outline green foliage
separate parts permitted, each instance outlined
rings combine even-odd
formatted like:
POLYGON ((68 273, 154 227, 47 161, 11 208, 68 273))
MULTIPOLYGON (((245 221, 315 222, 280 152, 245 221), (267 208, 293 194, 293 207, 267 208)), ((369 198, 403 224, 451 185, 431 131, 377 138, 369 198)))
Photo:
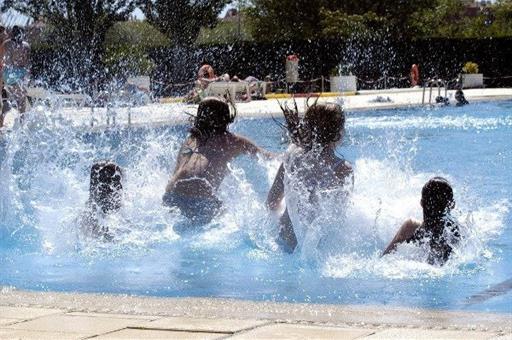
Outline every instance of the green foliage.
POLYGON ((379 16, 372 12, 368 12, 361 15, 357 14, 349 15, 339 10, 333 11, 324 10, 321 11, 323 28, 322 31, 323 36, 330 37, 357 38, 368 38, 386 30, 386 28, 389 24, 388 20, 379 16))
POLYGON ((465 15, 465 11, 464 4, 458 0, 437 0, 437 6, 415 13, 412 22, 418 38, 430 37, 451 38, 471 38, 494 37, 508 37, 512 36, 512 0, 507 0, 499 1, 492 5, 486 6, 477 16, 471 17, 465 15))
POLYGON ((387 35, 397 38, 406 38, 411 39, 436 37, 455 38, 508 37, 512 36, 512 0, 499 0, 494 4, 488 5, 475 16, 468 16, 464 1, 458 0, 414 0, 402 1, 380 0, 296 0, 252 0, 246 10, 248 17, 248 27, 251 34, 256 40, 271 40, 313 39, 319 37, 364 38, 387 35))
POLYGON ((407 36, 409 32, 409 18, 414 12, 428 8, 434 4, 436 0, 415 0, 401 1, 383 0, 377 1, 369 0, 253 0, 246 11, 249 17, 249 29, 256 40, 268 40, 311 39, 324 36, 339 36, 344 37, 369 34, 376 29, 386 31, 398 37, 407 36))
POLYGON ((292 40, 312 39, 321 35, 322 29, 321 20, 322 22, 321 9, 327 6, 329 2, 328 0, 254 0, 246 10, 248 21, 249 30, 254 38, 259 41, 292 40))
POLYGON ((225 44, 234 42, 239 41, 249 41, 253 39, 244 20, 242 19, 240 23, 237 21, 220 21, 215 27, 211 28, 202 27, 196 41, 196 45, 202 45, 225 44))
POLYGON ((87 48, 95 50, 97 46, 102 46, 106 32, 115 22, 119 21, 126 20, 135 8, 135 0, 56 0, 52 1, 30 0, 4 0, 2 10, 9 8, 13 8, 22 13, 35 19, 43 18, 46 23, 52 27, 52 38, 57 45, 62 44, 74 44, 83 48, 87 48))
POLYGON ((172 44, 189 46, 194 44, 199 34, 201 27, 214 27, 218 21, 218 15, 230 0, 175 0, 171 1, 167 0, 139 0, 142 9, 149 23, 156 27, 170 39, 172 44))
POLYGON ((103 57, 104 64, 108 67, 110 72, 117 76, 125 77, 133 75, 149 75, 156 65, 154 63, 147 54, 148 50, 152 48, 167 46, 169 42, 168 38, 148 23, 138 21, 116 22, 106 34, 105 43, 105 53, 103 57))
POLYGON ((462 72, 468 74, 475 74, 479 73, 479 68, 478 64, 470 61, 465 63, 462 69, 462 72))
POLYGON ((105 41, 105 45, 107 48, 128 47, 133 47, 145 50, 151 48, 167 46, 169 43, 169 39, 159 31, 147 22, 143 21, 127 21, 125 22, 118 22, 113 25, 106 34, 105 41))
POLYGON ((343 76, 352 75, 352 69, 351 65, 340 64, 333 68, 330 72, 330 76, 343 76))

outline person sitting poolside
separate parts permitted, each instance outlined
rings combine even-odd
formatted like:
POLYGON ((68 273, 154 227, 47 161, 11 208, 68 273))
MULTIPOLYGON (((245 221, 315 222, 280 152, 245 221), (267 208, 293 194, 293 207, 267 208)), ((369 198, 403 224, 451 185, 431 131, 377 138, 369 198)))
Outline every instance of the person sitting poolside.
MULTIPOLYGON (((290 210, 294 211, 301 210, 301 208, 290 204, 290 189, 295 186, 291 181, 296 180, 298 186, 306 189, 306 192, 299 192, 298 195, 306 194, 306 201, 308 205, 319 204, 320 193, 353 186, 353 174, 352 165, 344 159, 336 156, 335 151, 336 147, 343 138, 345 118, 342 108, 337 104, 315 104, 308 108, 302 122, 296 110, 283 109, 288 132, 292 140, 294 149, 286 155, 286 159, 280 167, 267 197, 267 207, 274 212, 279 211, 283 198, 286 202, 286 207, 279 220, 280 229, 278 237, 278 242, 286 252, 292 253, 305 236, 306 230, 299 230, 292 224, 290 210)), ((345 199, 348 192, 344 192, 345 199)))
POLYGON ((429 252, 427 262, 431 264, 444 264, 449 258, 453 251, 453 247, 460 240, 459 225, 450 215, 450 211, 454 208, 455 204, 453 197, 453 189, 446 179, 439 177, 434 177, 425 184, 422 190, 422 197, 420 203, 423 209, 423 222, 416 221, 411 219, 405 221, 396 235, 382 254, 385 255, 395 251, 398 245, 402 243, 414 243, 419 245, 428 244, 429 252))
POLYGON ((102 239, 106 241, 111 241, 114 237, 107 227, 100 224, 100 219, 119 211, 122 205, 122 194, 123 186, 122 182, 123 176, 123 171, 118 165, 110 161, 95 162, 91 169, 90 178, 89 198, 87 202, 87 211, 82 215, 80 223, 83 234, 94 238, 102 239))
POLYGON ((223 211, 223 203, 217 196, 218 189, 228 171, 228 163, 239 155, 245 154, 254 155, 259 153, 267 156, 271 155, 258 147, 249 140, 245 138, 229 132, 229 125, 234 121, 235 115, 231 113, 227 101, 214 97, 208 97, 200 102, 190 133, 181 147, 178 155, 174 172, 168 183, 163 199, 163 204, 169 207, 177 207, 184 216, 199 224, 206 224, 223 211))
POLYGON ((198 88, 203 90, 207 88, 210 83, 218 80, 219 79, 215 74, 213 67, 207 62, 203 61, 200 68, 199 68, 197 80, 197 86, 198 88))

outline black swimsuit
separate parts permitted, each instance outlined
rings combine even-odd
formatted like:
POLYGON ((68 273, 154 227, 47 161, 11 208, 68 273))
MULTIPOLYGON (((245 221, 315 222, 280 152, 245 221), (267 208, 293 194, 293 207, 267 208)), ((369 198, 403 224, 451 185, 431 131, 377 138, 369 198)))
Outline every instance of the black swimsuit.
POLYGON ((460 238, 459 225, 456 221, 448 217, 445 219, 444 224, 433 226, 435 227, 426 229, 424 223, 417 229, 410 241, 421 245, 428 242, 430 250, 428 261, 430 264, 447 262, 453 250, 452 246, 458 242, 460 238))

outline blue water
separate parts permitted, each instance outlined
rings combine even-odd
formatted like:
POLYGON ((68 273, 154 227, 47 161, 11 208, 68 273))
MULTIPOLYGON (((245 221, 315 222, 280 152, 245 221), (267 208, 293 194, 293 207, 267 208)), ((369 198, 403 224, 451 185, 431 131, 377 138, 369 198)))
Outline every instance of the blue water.
MULTIPOLYGON (((113 129, 99 133, 38 116, 24 129, 19 128, 0 138, 0 284, 22 289, 122 293, 161 296, 188 296, 227 297, 258 300, 345 304, 373 304, 512 312, 512 290, 486 294, 475 300, 470 297, 512 277, 512 215, 510 211, 512 196, 512 102, 474 104, 461 108, 415 109, 349 112, 345 139, 337 152, 354 164, 355 184, 345 221, 341 221, 327 209, 322 210, 335 242, 329 249, 310 249, 307 253, 288 255, 279 251, 274 242, 275 223, 262 205, 280 162, 242 157, 231 164, 231 173, 224 181, 220 194, 227 206, 227 213, 207 226, 197 229, 176 213, 164 209, 160 203, 167 180, 173 169, 177 150, 187 130, 184 126, 140 129, 113 129), (380 258, 380 254, 405 218, 421 216, 419 198, 422 184, 435 174, 447 177, 454 186, 457 205, 454 213, 464 225, 464 239, 453 258, 443 267, 430 266, 421 261, 421 252, 413 246, 400 247, 396 254, 380 258), (106 221, 116 235, 113 244, 86 239, 79 233, 76 218, 83 208, 88 194, 88 172, 93 160, 112 158, 126 170, 124 204, 119 214, 106 221)), ((276 152, 285 152, 281 129, 270 119, 240 119, 233 124, 232 130, 247 136, 263 147, 276 152)))

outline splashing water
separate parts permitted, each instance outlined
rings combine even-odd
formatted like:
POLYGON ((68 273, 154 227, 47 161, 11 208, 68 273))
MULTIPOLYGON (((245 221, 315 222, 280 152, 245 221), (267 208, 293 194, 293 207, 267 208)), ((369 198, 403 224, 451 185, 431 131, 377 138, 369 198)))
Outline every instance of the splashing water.
MULTIPOLYGON (((168 126, 145 128, 113 128, 98 132, 55 118, 60 112, 43 111, 32 116, 26 127, 19 127, 0 138, 0 265, 5 269, 0 275, 0 283, 24 288, 116 292, 172 296, 223 296, 273 300, 347 303, 388 303, 445 308, 451 308, 500 277, 511 276, 512 240, 507 234, 510 229, 510 195, 512 185, 506 174, 512 165, 510 142, 512 104, 506 103, 469 105, 472 111, 456 108, 437 110, 399 110, 354 113, 348 117, 346 142, 337 151, 353 164, 355 184, 341 219, 339 200, 326 198, 316 212, 316 223, 308 228, 312 236, 325 239, 292 255, 283 254, 276 245, 277 225, 264 208, 265 199, 280 161, 263 161, 243 157, 233 162, 218 194, 227 208, 224 214, 205 226, 194 226, 177 212, 163 207, 161 199, 186 130, 186 126, 168 126), (380 258, 381 253, 406 218, 422 218, 419 203, 422 186, 431 176, 446 176, 454 186, 457 206, 453 214, 463 224, 462 241, 451 260, 443 268, 423 263, 424 250, 411 245, 401 245, 396 253, 380 258), (125 170, 122 210, 104 221, 114 233, 113 243, 87 239, 79 232, 77 217, 84 209, 88 196, 89 172, 93 161, 112 158, 125 170)), ((281 131, 270 119, 237 120, 232 130, 248 136, 261 146, 276 152, 283 152, 287 146, 280 144, 281 131)))

